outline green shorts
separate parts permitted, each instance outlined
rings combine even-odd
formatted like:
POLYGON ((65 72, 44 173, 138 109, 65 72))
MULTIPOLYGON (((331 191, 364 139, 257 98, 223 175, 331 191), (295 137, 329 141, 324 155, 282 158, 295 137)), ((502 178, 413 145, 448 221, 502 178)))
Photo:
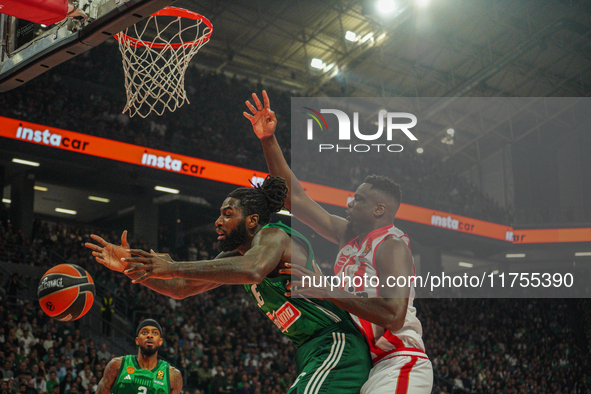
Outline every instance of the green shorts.
POLYGON ((367 379, 371 368, 371 358, 366 340, 356 328, 349 322, 333 326, 320 333, 299 348, 296 355, 297 370, 299 375, 287 393, 292 394, 358 394, 361 388, 367 379))

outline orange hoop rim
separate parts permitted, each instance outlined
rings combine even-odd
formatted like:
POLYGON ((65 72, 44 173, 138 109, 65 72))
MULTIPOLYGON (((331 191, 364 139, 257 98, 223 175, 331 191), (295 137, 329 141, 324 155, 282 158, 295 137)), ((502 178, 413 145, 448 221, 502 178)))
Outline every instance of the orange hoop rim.
POLYGON ((207 18, 195 12, 181 8, 168 6, 151 15, 151 17, 166 16, 180 17, 203 22, 209 28, 209 32, 200 38, 196 40, 189 41, 182 43, 163 44, 159 43, 152 43, 131 37, 121 31, 113 37, 121 42, 123 40, 128 41, 130 46, 139 47, 147 47, 157 49, 163 49, 167 47, 171 47, 175 49, 203 44, 209 40, 213 30, 213 25, 207 18))

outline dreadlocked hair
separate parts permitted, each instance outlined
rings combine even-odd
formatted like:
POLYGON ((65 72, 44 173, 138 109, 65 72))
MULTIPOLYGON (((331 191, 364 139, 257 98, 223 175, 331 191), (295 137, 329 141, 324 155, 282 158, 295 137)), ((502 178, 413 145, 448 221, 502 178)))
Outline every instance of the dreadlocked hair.
POLYGON ((244 217, 254 214, 258 214, 260 223, 264 225, 268 224, 271 219, 271 214, 279 211, 283 208, 285 199, 287 197, 288 189, 287 182, 281 177, 268 175, 265 179, 263 183, 259 185, 253 185, 253 188, 242 187, 231 192, 228 196, 239 200, 239 206, 242 208, 244 217))
POLYGON ((401 200, 401 192, 400 185, 395 182, 391 179, 385 176, 379 175, 370 175, 365 178, 364 182, 372 185, 371 189, 376 190, 393 198, 396 202, 396 203, 400 204, 401 200))

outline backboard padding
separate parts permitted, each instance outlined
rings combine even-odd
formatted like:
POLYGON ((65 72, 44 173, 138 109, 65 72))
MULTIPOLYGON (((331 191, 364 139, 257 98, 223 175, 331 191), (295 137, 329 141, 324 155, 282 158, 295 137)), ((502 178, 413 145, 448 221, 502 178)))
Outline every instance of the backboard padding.
POLYGON ((46 71, 104 42, 115 34, 149 16, 153 13, 173 3, 176 0, 134 0, 122 1, 112 0, 102 5, 105 7, 114 6, 110 10, 87 25, 76 31, 76 21, 67 19, 57 24, 49 31, 10 53, 2 52, 3 61, 0 65, 0 92, 4 92, 18 87, 46 71))

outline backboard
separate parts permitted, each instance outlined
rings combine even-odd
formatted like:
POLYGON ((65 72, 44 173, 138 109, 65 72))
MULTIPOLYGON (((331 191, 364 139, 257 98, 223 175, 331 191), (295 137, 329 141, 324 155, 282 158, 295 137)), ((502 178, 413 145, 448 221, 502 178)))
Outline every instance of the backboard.
POLYGON ((68 17, 48 27, 4 14, 0 14, 0 92, 5 92, 21 85, 55 66, 99 45, 115 34, 174 2, 176 0, 80 0, 75 3, 70 2, 68 17))

